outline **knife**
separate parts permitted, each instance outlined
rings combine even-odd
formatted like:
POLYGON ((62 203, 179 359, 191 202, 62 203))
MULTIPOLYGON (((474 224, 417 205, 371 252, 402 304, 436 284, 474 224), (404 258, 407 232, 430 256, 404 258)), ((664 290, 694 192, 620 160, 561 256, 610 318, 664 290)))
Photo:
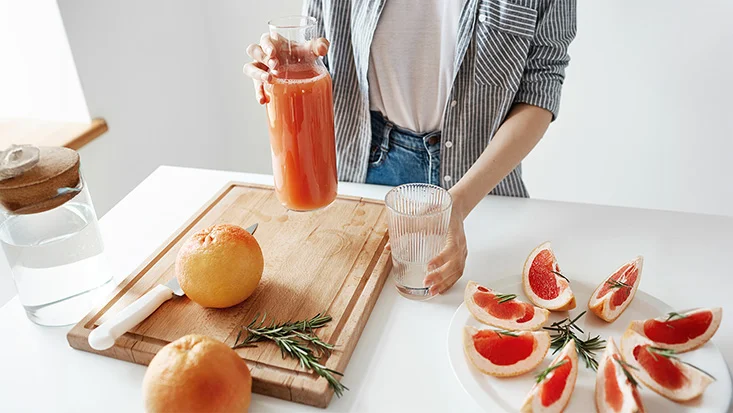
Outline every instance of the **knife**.
MULTIPOLYGON (((176 296, 180 297, 184 294, 175 276, 165 284, 159 284, 139 298, 131 304, 93 330, 88 337, 88 342, 92 349, 100 351, 108 349, 114 345, 116 339, 143 321, 165 302, 176 296)), ((250 234, 254 234, 258 226, 257 222, 246 229, 250 234)))

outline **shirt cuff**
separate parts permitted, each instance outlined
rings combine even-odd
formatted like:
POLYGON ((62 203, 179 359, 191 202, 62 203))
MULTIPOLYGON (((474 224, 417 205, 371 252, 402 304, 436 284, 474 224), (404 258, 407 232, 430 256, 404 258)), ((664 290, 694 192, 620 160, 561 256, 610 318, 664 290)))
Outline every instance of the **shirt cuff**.
POLYGON ((515 96, 514 103, 525 103, 545 109, 551 112, 553 121, 557 118, 559 111, 562 83, 556 80, 551 81, 531 82, 522 83, 519 90, 515 96))

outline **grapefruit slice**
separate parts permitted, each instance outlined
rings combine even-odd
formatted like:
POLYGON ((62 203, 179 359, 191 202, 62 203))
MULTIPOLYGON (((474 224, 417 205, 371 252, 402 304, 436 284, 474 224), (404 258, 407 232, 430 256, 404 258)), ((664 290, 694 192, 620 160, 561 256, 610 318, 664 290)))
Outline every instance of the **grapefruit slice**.
POLYGON ((565 311, 575 308, 576 304, 575 298, 570 288, 568 280, 562 275, 558 264, 549 242, 545 242, 532 251, 525 262, 523 273, 523 288, 530 301, 537 306, 553 311, 565 311))
POLYGON ((468 309, 474 317, 479 322, 507 330, 537 330, 548 320, 549 311, 518 300, 514 294, 502 294, 480 285, 476 282, 470 281, 466 287, 464 294, 464 300, 468 309))
POLYGON ((578 358, 575 343, 572 339, 565 345, 561 351, 550 364, 548 368, 542 371, 536 378, 536 383, 526 398, 520 411, 524 413, 539 413, 562 412, 568 403, 575 387, 578 371, 578 358))
POLYGON ((619 317, 632 301, 638 288, 641 278, 641 274, 643 263, 643 257, 639 256, 619 268, 602 283, 597 288, 591 296, 588 303, 589 309, 600 318, 609 323, 614 321, 619 317))
POLYGON ((595 394, 596 409, 598 413, 644 413, 644 408, 639 394, 638 383, 632 375, 634 368, 625 362, 615 344, 613 338, 608 337, 606 349, 601 359, 596 377, 595 394))
POLYGON ((513 332, 488 329, 479 330, 471 326, 466 326, 464 330, 464 349, 467 356, 474 366, 486 374, 499 377, 505 377, 521 375, 535 368, 544 358, 550 346, 550 335, 546 332, 513 332))
POLYGON ((685 363, 678 358, 673 350, 659 348, 652 341, 632 330, 627 330, 621 341, 621 350, 624 361, 633 368, 633 374, 651 389, 664 397, 677 402, 686 401, 699 397, 715 379, 697 368, 685 363))
POLYGON ((720 326, 722 315, 722 308, 703 308, 681 313, 672 312, 663 317, 653 319, 632 321, 629 328, 654 342, 656 346, 673 350, 678 353, 690 351, 703 345, 710 340, 720 326))

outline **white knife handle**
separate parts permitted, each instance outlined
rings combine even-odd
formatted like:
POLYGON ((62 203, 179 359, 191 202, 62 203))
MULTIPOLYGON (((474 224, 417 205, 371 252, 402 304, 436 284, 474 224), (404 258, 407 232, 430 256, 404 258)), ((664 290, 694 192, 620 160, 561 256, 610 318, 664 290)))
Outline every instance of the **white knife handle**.
POLYGON ((127 307, 103 323, 91 332, 88 338, 89 345, 95 350, 105 350, 113 346, 117 338, 147 318, 161 305, 173 296, 173 291, 164 285, 159 284, 127 307))

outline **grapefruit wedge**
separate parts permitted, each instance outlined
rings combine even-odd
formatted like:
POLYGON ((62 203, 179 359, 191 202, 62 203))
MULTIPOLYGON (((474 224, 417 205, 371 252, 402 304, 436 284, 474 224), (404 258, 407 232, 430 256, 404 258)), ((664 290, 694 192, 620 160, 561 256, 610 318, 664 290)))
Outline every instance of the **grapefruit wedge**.
POLYGON ((533 250, 528 257, 524 265, 523 276, 523 288, 530 301, 539 307, 554 311, 565 311, 575 308, 576 304, 575 298, 570 288, 569 281, 562 275, 558 264, 549 242, 545 242, 533 250))
POLYGON ((464 294, 464 300, 468 309, 474 317, 479 322, 507 330, 537 330, 548 320, 549 311, 518 300, 514 294, 502 294, 480 285, 475 282, 471 281, 467 284, 464 294))
POLYGON ((524 413, 558 413, 563 411, 568 403, 575 387, 578 371, 578 358, 575 343, 572 339, 565 345, 561 351, 550 364, 547 369, 543 370, 536 378, 536 383, 526 398, 520 411, 524 413))
POLYGON ((659 347, 673 350, 678 353, 686 352, 697 348, 709 341, 716 332, 720 325, 722 317, 722 308, 703 308, 680 313, 672 312, 663 317, 653 319, 632 321, 629 328, 652 341, 659 347))
POLYGON ((599 285, 590 298, 588 304, 589 309, 600 318, 609 323, 614 321, 619 317, 632 301, 638 288, 641 278, 641 274, 643 263, 643 258, 639 256, 619 268, 599 285))
POLYGON ((681 361, 675 354, 673 350, 659 348, 652 341, 632 330, 627 330, 621 341, 621 351, 624 361, 632 367, 634 376, 643 382, 648 387, 662 396, 674 401, 680 402, 694 399, 702 395, 708 385, 715 381, 712 377, 695 367, 681 361))
POLYGON ((467 356, 473 365, 482 372, 489 375, 500 377, 505 377, 521 375, 535 368, 544 358, 550 346, 550 335, 546 332, 513 332, 488 329, 479 330, 471 326, 466 326, 464 330, 464 349, 467 356))
POLYGON ((596 409, 598 413, 644 413, 644 408, 638 390, 638 383, 633 376, 633 368, 625 362, 615 344, 613 338, 609 337, 607 341, 606 349, 600 361, 596 377, 595 394, 596 409))

